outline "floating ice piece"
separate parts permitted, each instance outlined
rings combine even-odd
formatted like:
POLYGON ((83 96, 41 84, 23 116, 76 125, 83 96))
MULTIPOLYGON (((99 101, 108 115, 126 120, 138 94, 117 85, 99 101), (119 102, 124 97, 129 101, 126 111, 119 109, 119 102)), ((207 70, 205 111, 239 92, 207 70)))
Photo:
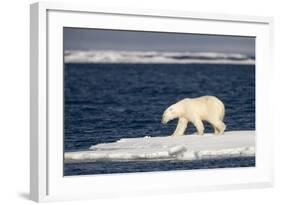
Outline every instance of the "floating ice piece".
POLYGON ((168 136, 158 137, 128 138, 124 138, 112 143, 104 143, 91 146, 89 150, 73 152, 65 152, 65 162, 75 162, 103 160, 158 160, 162 159, 183 160, 193 160, 215 158, 246 156, 255 156, 255 131, 233 131, 231 132, 226 132, 222 135, 219 136, 211 134, 205 134, 204 136, 192 135, 187 135, 179 137, 172 137, 168 136))
POLYGON ((181 145, 177 146, 175 146, 170 148, 169 150, 169 154, 172 155, 178 155, 178 154, 186 151, 187 149, 185 146, 181 145))

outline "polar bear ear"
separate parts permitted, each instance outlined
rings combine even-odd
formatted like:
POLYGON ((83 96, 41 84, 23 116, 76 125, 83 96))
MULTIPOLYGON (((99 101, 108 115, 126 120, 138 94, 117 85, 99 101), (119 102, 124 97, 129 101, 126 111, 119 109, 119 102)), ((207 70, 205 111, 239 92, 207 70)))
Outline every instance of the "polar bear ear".
POLYGON ((173 107, 171 107, 170 106, 169 111, 173 111, 173 107))

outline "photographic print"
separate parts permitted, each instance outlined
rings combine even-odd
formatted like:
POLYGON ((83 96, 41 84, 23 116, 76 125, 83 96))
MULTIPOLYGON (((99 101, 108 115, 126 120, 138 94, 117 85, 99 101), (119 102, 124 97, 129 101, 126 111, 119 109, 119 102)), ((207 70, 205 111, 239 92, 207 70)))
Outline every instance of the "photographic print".
POLYGON ((114 30, 63 27, 64 57, 64 93, 64 121, 64 176, 165 171, 231 168, 255 167, 255 37, 162 32, 114 30))

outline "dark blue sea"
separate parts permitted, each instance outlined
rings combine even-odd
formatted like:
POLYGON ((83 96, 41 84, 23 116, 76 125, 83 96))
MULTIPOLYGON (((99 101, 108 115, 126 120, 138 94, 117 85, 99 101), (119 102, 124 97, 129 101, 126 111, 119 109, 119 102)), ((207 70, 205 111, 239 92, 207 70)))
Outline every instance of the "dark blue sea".
MULTIPOLYGON (((170 105, 185 97, 196 97, 204 95, 215 95, 225 103, 226 114, 224 122, 227 126, 226 131, 241 130, 255 130, 255 65, 207 64, 82 64, 66 63, 64 69, 64 151, 86 150, 92 145, 101 143, 114 142, 122 138, 169 135, 174 131, 177 121, 172 121, 165 125, 160 122, 163 111, 170 105)), ((160 161, 103 161, 79 163, 64 163, 64 176, 75 175, 120 173, 200 169, 234 167, 244 167, 255 166, 255 157, 238 157, 226 159, 211 159, 192 161, 176 161, 170 160, 160 161)), ((186 133, 195 133, 195 128, 189 123, 186 133)), ((211 126, 205 123, 205 132, 212 132, 211 126)))

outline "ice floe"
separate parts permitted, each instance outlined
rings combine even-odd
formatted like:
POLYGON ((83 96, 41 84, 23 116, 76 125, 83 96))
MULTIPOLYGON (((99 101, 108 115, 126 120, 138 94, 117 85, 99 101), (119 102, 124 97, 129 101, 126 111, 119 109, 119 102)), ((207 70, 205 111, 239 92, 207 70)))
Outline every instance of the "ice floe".
POLYGON ((202 136, 199 136, 195 134, 191 135, 186 135, 178 137, 165 136, 153 137, 147 136, 140 138, 124 138, 112 143, 103 143, 91 146, 88 150, 68 152, 64 153, 65 162, 77 162, 103 160, 193 160, 215 158, 221 158, 245 156, 255 156, 255 131, 229 131, 219 136, 212 134, 206 134, 202 136))

